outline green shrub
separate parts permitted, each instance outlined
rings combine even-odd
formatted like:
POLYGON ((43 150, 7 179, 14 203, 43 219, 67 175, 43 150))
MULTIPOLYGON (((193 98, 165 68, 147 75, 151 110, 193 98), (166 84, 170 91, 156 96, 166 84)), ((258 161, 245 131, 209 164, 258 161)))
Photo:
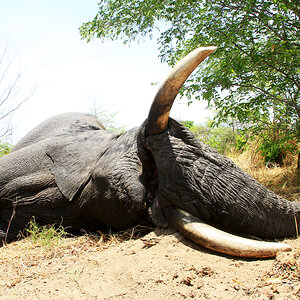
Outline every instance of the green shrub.
POLYGON ((0 157, 5 155, 9 153, 12 150, 13 146, 8 143, 1 143, 0 141, 0 157))
POLYGON ((248 138, 244 132, 240 130, 234 130, 229 126, 223 126, 213 127, 211 120, 208 120, 205 125, 195 125, 193 121, 183 121, 182 124, 188 128, 196 137, 217 150, 220 154, 225 154, 234 150, 244 150, 248 138))
POLYGON ((275 163, 281 165, 282 165, 283 161, 288 152, 289 153, 295 154, 297 149, 297 144, 285 136, 281 136, 277 135, 276 136, 272 135, 268 132, 265 132, 262 136, 259 142, 259 147, 258 149, 261 153, 264 159, 265 163, 270 163, 268 162, 275 163))
POLYGON ((247 134, 247 133, 242 130, 238 132, 240 133, 236 135, 235 140, 235 146, 236 150, 242 152, 246 150, 247 150, 248 146, 248 142, 249 138, 247 134))
POLYGON ((52 225, 39 226, 36 222, 35 218, 33 216, 33 219, 29 222, 28 227, 26 230, 26 232, 31 240, 36 243, 38 243, 44 246, 48 246, 50 247, 58 244, 67 234, 65 230, 62 226, 56 227, 52 225))

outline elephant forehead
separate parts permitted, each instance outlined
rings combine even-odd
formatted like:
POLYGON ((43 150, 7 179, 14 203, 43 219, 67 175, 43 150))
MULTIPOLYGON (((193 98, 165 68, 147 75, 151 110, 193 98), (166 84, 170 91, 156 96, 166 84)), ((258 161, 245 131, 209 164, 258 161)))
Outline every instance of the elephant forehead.
POLYGON ((133 130, 126 133, 121 136, 112 144, 107 148, 101 157, 97 162, 93 171, 94 177, 111 177, 115 178, 122 177, 124 181, 129 181, 133 177, 140 176, 143 170, 141 161, 138 154, 137 135, 137 130, 133 130))
POLYGON ((104 127, 99 120, 92 116, 87 114, 77 113, 66 113, 51 118, 45 121, 33 129, 14 147, 13 151, 15 151, 25 147, 39 142, 48 139, 51 135, 52 139, 61 135, 75 135, 81 132, 88 131, 99 130, 104 129, 104 127))

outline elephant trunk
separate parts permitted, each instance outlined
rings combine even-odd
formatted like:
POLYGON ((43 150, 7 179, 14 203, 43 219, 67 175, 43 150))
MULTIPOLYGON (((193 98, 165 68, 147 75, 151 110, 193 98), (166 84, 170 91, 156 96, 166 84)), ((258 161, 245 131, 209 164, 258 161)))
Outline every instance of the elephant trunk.
POLYGON ((279 239, 290 237, 294 237, 298 235, 298 227, 300 224, 300 202, 291 202, 286 200, 269 190, 233 164, 230 166, 215 167, 212 176, 215 178, 211 178, 206 174, 204 180, 207 184, 202 184, 203 194, 209 196, 210 207, 209 214, 211 218, 210 222, 235 232, 241 232, 262 238, 279 239))

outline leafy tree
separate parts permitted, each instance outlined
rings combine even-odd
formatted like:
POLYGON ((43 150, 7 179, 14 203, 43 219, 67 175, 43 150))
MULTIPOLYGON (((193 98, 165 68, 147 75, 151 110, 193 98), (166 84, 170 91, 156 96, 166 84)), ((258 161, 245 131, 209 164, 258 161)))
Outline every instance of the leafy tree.
POLYGON ((267 132, 271 129, 278 132, 277 138, 300 140, 300 105, 299 101, 300 79, 300 8, 297 0, 217 0, 197 1, 191 0, 141 1, 131 0, 121 1, 103 0, 98 3, 100 9, 92 21, 84 23, 80 28, 81 37, 89 42, 92 38, 109 39, 114 40, 120 38, 126 43, 152 35, 158 30, 160 34, 158 40, 161 59, 172 65, 185 54, 200 45, 215 45, 219 48, 190 78, 181 91, 181 95, 186 95, 190 101, 203 98, 218 111, 213 123, 220 124, 233 116, 256 132, 267 132))

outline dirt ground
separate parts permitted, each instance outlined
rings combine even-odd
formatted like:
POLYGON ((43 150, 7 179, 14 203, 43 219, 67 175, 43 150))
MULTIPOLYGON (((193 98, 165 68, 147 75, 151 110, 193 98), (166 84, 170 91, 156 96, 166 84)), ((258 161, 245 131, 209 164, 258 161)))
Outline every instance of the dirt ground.
POLYGON ((293 252, 279 253, 276 259, 260 260, 247 260, 224 256, 208 251, 188 241, 178 233, 171 230, 157 230, 137 239, 132 238, 122 242, 111 240, 106 241, 96 240, 89 236, 65 238, 56 245, 49 247, 43 246, 28 239, 24 239, 0 248, 0 299, 153 299, 300 299, 300 239, 287 241, 293 248, 293 252))

